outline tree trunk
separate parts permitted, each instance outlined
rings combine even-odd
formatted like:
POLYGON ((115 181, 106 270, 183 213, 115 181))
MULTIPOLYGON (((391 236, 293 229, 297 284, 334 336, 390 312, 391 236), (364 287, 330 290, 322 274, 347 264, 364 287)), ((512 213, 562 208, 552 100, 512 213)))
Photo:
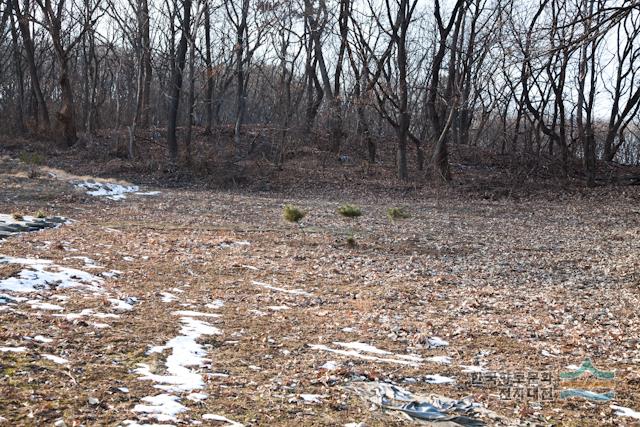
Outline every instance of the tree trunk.
POLYGON ((183 0, 183 13, 181 37, 177 49, 171 76, 171 85, 169 89, 169 99, 168 114, 167 139, 168 145, 170 166, 175 167, 178 155, 178 146, 176 133, 179 104, 183 80, 183 73, 186 61, 187 46, 190 35, 191 5, 191 0, 183 0))
POLYGON ((211 50, 211 35, 210 12, 208 2, 205 2, 204 17, 205 43, 206 83, 207 81, 206 91, 205 108, 206 120, 206 127, 205 132, 207 135, 211 134, 213 119, 213 101, 214 87, 212 63, 211 50))
POLYGON ((245 51, 245 42, 247 26, 247 20, 249 9, 249 0, 242 0, 242 10, 239 24, 236 29, 236 44, 235 48, 236 52, 236 113, 234 129, 234 143, 237 157, 240 153, 241 133, 245 111, 246 104, 245 97, 245 59, 244 55, 245 51))
POLYGON ((24 119, 23 105, 24 97, 24 76, 22 66, 22 60, 19 52, 18 43, 18 36, 13 15, 11 15, 10 20, 13 51, 13 61, 15 66, 18 89, 17 99, 15 101, 15 121, 16 131, 21 134, 24 134, 26 129, 24 119))
POLYGON ((57 120, 61 123, 63 140, 68 147, 72 146, 76 143, 77 139, 74 104, 73 90, 68 75, 68 65, 66 59, 62 57, 60 81, 62 103, 57 115, 57 120))
POLYGON ((142 65, 144 77, 144 81, 142 93, 141 114, 142 112, 140 123, 141 127, 147 129, 150 124, 150 98, 152 75, 151 52, 150 27, 150 20, 148 4, 148 0, 140 0, 140 21, 139 23, 141 32, 142 52, 142 65))
POLYGON ((51 127, 48 109, 41 88, 34 55, 34 47, 29 26, 28 18, 22 14, 19 4, 19 0, 13 0, 12 4, 21 34, 25 50, 26 58, 30 75, 32 89, 37 102, 37 111, 39 115, 37 119, 40 132, 49 132, 51 127))

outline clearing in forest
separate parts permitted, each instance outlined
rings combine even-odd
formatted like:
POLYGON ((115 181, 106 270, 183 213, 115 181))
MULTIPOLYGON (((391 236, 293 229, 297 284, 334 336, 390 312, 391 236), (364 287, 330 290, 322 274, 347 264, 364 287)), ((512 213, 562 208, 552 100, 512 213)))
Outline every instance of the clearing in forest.
POLYGON ((408 198, 361 188, 329 196, 308 190, 296 192, 203 191, 197 188, 176 188, 81 186, 49 174, 30 178, 5 157, 0 174, 0 211, 4 225, 13 223, 0 243, 0 425, 322 425, 379 426, 406 425, 421 417, 443 425, 632 425, 640 420, 640 338, 638 271, 640 205, 636 188, 612 195, 605 189, 562 197, 487 200, 459 195, 415 194, 408 198), (282 218, 286 203, 306 213, 299 226, 282 218), (59 217, 52 227, 23 226, 38 212, 45 218, 59 217), (363 215, 347 219, 336 212, 346 202, 363 215), (583 389, 602 399, 585 400, 583 389))

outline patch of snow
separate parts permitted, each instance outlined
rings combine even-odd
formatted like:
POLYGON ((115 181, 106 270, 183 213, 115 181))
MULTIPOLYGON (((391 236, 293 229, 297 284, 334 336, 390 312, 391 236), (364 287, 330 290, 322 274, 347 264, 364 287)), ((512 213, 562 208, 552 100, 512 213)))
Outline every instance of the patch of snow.
POLYGON ((324 369, 330 371, 336 370, 338 366, 336 362, 334 361, 328 361, 320 367, 320 369, 324 369))
POLYGON ((117 270, 111 270, 109 271, 100 273, 103 277, 110 278, 119 277, 122 273, 121 271, 117 270))
POLYGON ((67 364, 69 363, 68 360, 54 355, 48 354, 42 354, 41 356, 46 359, 55 363, 60 364, 67 364))
POLYGON ((325 345, 319 344, 308 344, 309 347, 315 350, 319 350, 324 351, 335 353, 340 355, 353 357, 365 360, 382 362, 387 363, 391 363, 403 365, 414 366, 418 366, 421 364, 414 361, 399 359, 401 358, 382 358, 361 353, 355 350, 347 350, 337 349, 331 348, 325 345))
POLYGON ((96 261, 88 257, 84 256, 72 256, 74 257, 69 257, 64 259, 77 259, 82 260, 86 267, 89 268, 102 268, 101 266, 97 265, 96 261))
POLYGON ((219 329, 204 322, 188 317, 181 318, 183 325, 180 335, 170 340, 163 346, 154 347, 151 352, 157 352, 169 349, 173 350, 166 360, 167 375, 160 375, 152 373, 148 365, 140 364, 136 372, 142 375, 141 380, 149 380, 159 383, 154 387, 165 390, 176 392, 199 390, 204 387, 204 382, 201 374, 189 367, 200 367, 205 361, 206 350, 196 341, 203 335, 212 335, 222 333, 219 329))
POLYGON ((35 341, 45 343, 49 343, 53 342, 53 339, 40 335, 36 335, 33 339, 35 341))
POLYGON ((146 413, 160 421, 176 421, 176 416, 181 413, 186 411, 188 409, 179 402, 179 398, 176 396, 168 394, 162 394, 154 396, 149 396, 142 398, 142 401, 148 403, 148 405, 138 404, 132 409, 136 412, 146 413))
POLYGON ((91 274, 81 270, 59 266, 48 260, 25 258, 18 258, 3 256, 0 255, 0 265, 7 264, 27 266, 27 268, 20 271, 16 277, 10 277, 0 281, 0 290, 19 292, 32 292, 49 288, 55 285, 58 288, 66 288, 81 287, 98 292, 103 280, 91 274))
POLYGON ((387 355, 393 354, 391 352, 379 349, 375 347, 365 343, 355 342, 343 343, 345 342, 334 342, 333 344, 358 351, 376 354, 387 355))
POLYGON ((189 393, 191 394, 187 395, 187 399, 194 401, 202 401, 204 400, 209 396, 205 393, 189 393))
POLYGON ((247 241, 237 241, 233 242, 222 242, 217 246, 223 249, 227 249, 235 247, 238 247, 249 246, 251 243, 247 241))
POLYGON ((224 306, 224 302, 218 298, 211 303, 204 304, 206 308, 217 309, 221 308, 224 306))
POLYGON ((433 374, 435 375, 429 375, 425 376, 425 382, 431 384, 446 384, 455 383, 455 379, 437 374, 433 374))
POLYGON ((478 373, 487 372, 487 369, 481 366, 473 365, 459 365, 463 368, 464 368, 462 372, 467 373, 478 373))
POLYGON ((120 316, 116 314, 108 313, 96 313, 92 316, 98 318, 103 319, 114 318, 112 319, 120 318, 120 316))
POLYGON ((253 309, 249 311, 251 313, 261 317, 264 316, 265 316, 269 313, 267 313, 259 310, 253 309))
POLYGON ((267 289, 275 291, 280 292, 286 293, 294 295, 313 296, 312 294, 305 291, 301 289, 288 289, 277 287, 258 281, 252 281, 252 284, 267 289))
POLYGON ((630 408, 620 406, 616 405, 610 405, 610 408, 615 410, 615 415, 622 417, 628 417, 640 420, 640 412, 634 410, 630 408))
POLYGON ((82 317, 92 315, 94 310, 90 309, 83 309, 81 312, 77 313, 69 313, 65 315, 56 315, 56 317, 64 317, 68 320, 72 321, 82 317))
MULTIPOLYGON (((291 309, 287 306, 285 305, 281 305, 279 306, 269 306, 265 307, 273 311, 281 311, 291 309)), ((259 310, 254 310, 257 311, 259 310)))
POLYGON ((403 355, 405 354, 395 354, 396 357, 406 360, 408 360, 416 362, 422 362, 424 359, 421 357, 417 355, 409 354, 403 355))
POLYGON ((452 361, 451 357, 447 356, 435 356, 425 359, 428 361, 441 364, 450 364, 453 362, 452 361))
POLYGON ((30 305, 32 309, 46 310, 51 311, 59 311, 64 310, 64 307, 63 307, 59 305, 42 302, 35 300, 33 300, 28 302, 30 305))
POLYGON ((129 311, 133 309, 133 305, 130 304, 124 301, 113 298, 109 298, 108 300, 112 305, 112 306, 115 310, 124 311, 129 311))
POLYGON ((103 323, 92 323, 92 326, 98 329, 103 329, 110 328, 111 326, 107 324, 103 323))
POLYGON ((202 417, 203 420, 210 421, 215 421, 226 422, 231 425, 229 426, 232 427, 244 427, 244 425, 240 423, 236 422, 225 417, 220 415, 210 414, 204 414, 202 417))
POLYGON ((432 337, 428 339, 428 343, 430 347, 435 347, 433 348, 440 347, 444 347, 449 345, 450 344, 446 341, 438 337, 432 337))
POLYGON ((221 315, 216 313, 207 313, 188 310, 178 310, 180 311, 175 311, 171 313, 174 315, 182 316, 203 317, 210 317, 212 318, 221 317, 221 315))
POLYGON ((96 197, 104 197, 108 199, 118 201, 126 198, 126 193, 134 193, 139 191, 139 187, 134 185, 130 186, 124 186, 119 184, 106 182, 97 182, 85 181, 75 183, 76 188, 87 190, 86 194, 96 197))
POLYGON ((26 352, 26 347, 0 347, 0 352, 6 352, 19 353, 26 352))
POLYGON ((170 293, 166 292, 161 292, 160 294, 162 297, 161 301, 167 303, 169 303, 177 299, 178 298, 174 295, 170 293))
POLYGON ((320 403, 322 398, 326 398, 326 395, 310 394, 300 394, 300 396, 305 402, 310 403, 320 403))
POLYGON ((341 332, 350 333, 355 332, 355 329, 351 327, 346 327, 341 329, 343 331, 341 332))
POLYGON ((151 191, 149 192, 138 192, 134 193, 137 195, 144 196, 154 196, 159 195, 162 193, 159 191, 151 191))
MULTIPOLYGON (((204 376, 192 367, 201 367, 207 361, 205 348, 197 342, 202 335, 222 334, 219 329, 207 323, 192 317, 181 317, 182 326, 180 335, 168 341, 165 345, 153 347, 149 352, 154 353, 171 350, 171 354, 167 358, 165 364, 167 375, 161 375, 153 373, 147 364, 139 364, 135 372, 142 375, 141 380, 150 380, 156 383, 154 387, 170 392, 176 393, 189 392, 188 398, 192 400, 206 400, 207 394, 195 392, 205 387, 204 376)), ((171 394, 161 394, 161 395, 145 397, 143 400, 151 405, 136 405, 133 411, 146 413, 160 421, 176 421, 176 415, 188 409, 180 403, 179 397, 171 394)))

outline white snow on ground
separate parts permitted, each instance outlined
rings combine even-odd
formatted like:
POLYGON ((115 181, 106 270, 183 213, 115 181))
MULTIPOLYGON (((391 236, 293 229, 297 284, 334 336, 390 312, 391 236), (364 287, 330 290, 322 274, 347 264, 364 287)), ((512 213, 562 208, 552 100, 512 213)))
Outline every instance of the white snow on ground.
POLYGON ((416 360, 406 360, 398 357, 400 356, 389 352, 390 355, 395 357, 382 358, 375 356, 364 354, 356 350, 348 350, 336 349, 320 344, 307 344, 311 349, 330 352, 342 355, 361 359, 365 360, 389 363, 412 366, 419 366, 420 362, 416 360))
POLYGON ((168 394, 162 394, 154 396, 147 396, 142 399, 148 405, 140 404, 135 405, 134 411, 148 414, 159 421, 176 421, 176 416, 181 413, 187 411, 187 408, 179 402, 179 398, 176 396, 168 394))
POLYGON ((34 309, 39 310, 56 311, 60 311, 64 310, 64 307, 54 304, 43 302, 36 300, 31 300, 26 303, 30 304, 31 308, 34 309))
POLYGON ((133 305, 121 300, 113 298, 109 298, 108 301, 112 304, 112 308, 116 310, 123 311, 129 311, 133 309, 133 305))
MULTIPOLYGON (((278 306, 269 306, 265 307, 273 311, 279 311, 288 310, 289 308, 289 307, 285 305, 282 305, 278 306)), ((253 312, 257 312, 259 310, 253 310, 253 312)))
POLYGON ((180 311, 175 311, 171 313, 174 315, 182 316, 203 317, 210 317, 214 318, 217 317, 221 317, 221 315, 216 313, 207 313, 188 310, 178 310, 180 311))
POLYGON ((134 193, 139 191, 139 187, 134 185, 130 186, 124 186, 119 184, 106 182, 96 182, 84 181, 75 183, 76 188, 87 190, 86 194, 97 197, 104 197, 111 200, 122 200, 126 198, 126 193, 134 193))
POLYGON ((122 272, 118 270, 111 270, 111 271, 99 273, 104 277, 108 278, 119 277, 122 273, 122 272))
POLYGON ((68 360, 54 355, 48 354, 42 354, 41 356, 46 359, 55 363, 60 364, 67 364, 69 363, 68 360))
POLYGON ((481 366, 473 365, 460 365, 460 367, 464 368, 461 372, 468 373, 480 373, 485 372, 488 370, 487 369, 481 366))
POLYGON ((388 351, 382 350, 370 345, 365 343, 355 342, 351 342, 347 343, 343 342, 334 342, 333 344, 343 347, 362 352, 377 354, 388 355, 393 353, 388 351))
POLYGON ((53 339, 39 335, 37 335, 33 337, 34 342, 35 341, 45 343, 49 343, 53 342, 53 339))
MULTIPOLYGON (((144 414, 161 422, 177 421, 177 415, 189 409, 180 402, 179 393, 188 393, 187 399, 195 401, 202 401, 208 397, 207 393, 200 392, 205 386, 204 376, 196 368, 200 367, 209 361, 206 357, 207 353, 202 345, 197 342, 202 336, 222 334, 220 330, 214 326, 195 318, 199 316, 217 317, 217 314, 185 310, 172 312, 180 317, 182 327, 178 336, 168 341, 165 345, 151 347, 148 353, 163 353, 170 350, 165 363, 165 375, 153 373, 150 366, 145 364, 139 364, 135 372, 141 375, 140 380, 149 380, 156 383, 154 387, 163 390, 162 394, 142 398, 146 404, 137 404, 133 410, 144 414)), ((220 418, 202 418, 210 420, 224 421, 235 426, 242 426, 221 416, 220 418)), ((221 300, 214 301, 216 309, 224 305, 221 300)), ((212 417, 220 416, 208 414, 212 417)))
POLYGON ((312 394, 300 394, 300 398, 302 398, 305 402, 310 403, 321 403, 321 399, 326 397, 326 395, 312 394))
POLYGON ((134 194, 141 196, 154 196, 159 195, 162 193, 159 191, 152 191, 148 192, 137 192, 134 194))
POLYGON ((610 408, 616 410, 615 415, 622 417, 629 417, 640 420, 640 412, 634 410, 630 408, 620 406, 616 405, 610 405, 610 408))
POLYGON ((234 247, 238 247, 249 246, 251 242, 245 241, 238 241, 234 242, 222 242, 217 246, 222 249, 229 249, 234 247))
POLYGON ((428 361, 441 364, 450 364, 453 362, 452 361, 451 357, 447 356, 435 356, 425 359, 428 361))
POLYGON ((110 328, 111 326, 107 324, 103 323, 92 323, 92 326, 98 329, 103 329, 110 328))
POLYGON ((229 423, 230 427, 244 427, 244 425, 240 423, 236 422, 225 417, 220 415, 210 414, 204 414, 202 417, 203 420, 208 421, 217 421, 229 423))
POLYGON ((91 309, 83 309, 81 312, 64 314, 53 314, 54 317, 62 317, 67 320, 72 321, 83 317, 90 316, 95 317, 101 319, 116 319, 121 317, 117 314, 109 313, 105 313, 95 312, 91 309))
POLYGON ((59 266, 48 260, 29 258, 17 258, 0 255, 0 265, 5 265, 9 264, 20 265, 28 267, 18 273, 17 277, 10 277, 0 281, 0 290, 19 292, 32 292, 45 289, 49 289, 53 285, 58 288, 68 288, 79 287, 94 291, 101 291, 100 286, 103 282, 103 280, 89 273, 76 269, 59 266))
MULTIPOLYGON (((452 360, 449 356, 435 356, 424 359, 418 355, 410 354, 398 354, 383 350, 369 344, 357 342, 333 342, 334 346, 342 347, 346 349, 332 348, 322 344, 308 344, 309 347, 315 350, 325 351, 366 360, 414 366, 419 366, 425 361, 433 362, 443 364, 451 364, 452 360), (373 356, 373 355, 386 356, 384 357, 373 356)), ((440 376, 432 376, 435 381, 445 377, 437 378, 440 376)))
POLYGON ((430 347, 442 347, 447 346, 450 344, 448 342, 438 337, 432 337, 428 339, 428 343, 430 347))
POLYGON ((288 289, 277 287, 258 281, 252 281, 252 284, 261 287, 271 290, 290 294, 294 295, 313 296, 312 294, 300 289, 288 289))
POLYGON ((0 352, 10 352, 17 353, 26 352, 26 347, 0 347, 0 352))
POLYGON ((218 309, 223 307, 224 306, 224 302, 218 298, 211 303, 204 304, 206 308, 214 309, 218 309))
POLYGON ((177 299, 178 298, 174 295, 168 292, 161 292, 160 294, 162 297, 161 301, 167 303, 169 303, 177 299))
MULTIPOLYGON (((45 218, 39 218, 32 216, 25 215, 20 218, 22 219, 17 219, 13 217, 13 215, 4 214, 0 214, 0 223, 9 224, 16 224, 24 226, 28 223, 31 223, 35 221, 39 221, 46 220, 45 218)), ((65 221, 64 223, 70 223, 71 221, 63 217, 57 217, 65 221)), ((56 228, 63 223, 56 223, 53 227, 47 227, 50 228, 56 228)), ((50 244, 50 242, 44 242, 46 245, 50 244)))
POLYGON ((172 351, 166 360, 167 375, 152 374, 148 365, 141 364, 136 372, 143 375, 142 380, 150 380, 156 382, 155 388, 176 392, 191 391, 200 389, 204 387, 204 381, 201 374, 189 367, 201 367, 206 360, 206 351, 196 340, 204 335, 222 334, 219 329, 207 323, 188 317, 181 318, 183 325, 180 331, 181 335, 170 340, 163 346, 156 346, 151 349, 149 353, 158 353, 168 349, 172 351))
POLYGON ((427 375, 425 378, 425 382, 431 384, 444 384, 455 383, 455 379, 437 374, 433 374, 435 375, 427 375))
MULTIPOLYGON (((165 345, 152 347, 148 353, 160 353, 171 349, 171 353, 165 363, 167 374, 161 375, 153 373, 148 365, 140 363, 135 372, 142 375, 141 380, 150 380, 156 383, 155 387, 172 393, 190 392, 203 389, 205 385, 203 377, 197 370, 191 368, 201 366, 208 361, 205 357, 207 353, 197 341, 201 336, 207 335, 222 334, 219 329, 205 322, 189 317, 181 317, 182 327, 180 331, 180 335, 168 341, 165 345)), ((183 412, 187 409, 184 405, 180 404, 177 396, 167 393, 154 396, 150 396, 142 399, 152 405, 136 405, 133 411, 146 413, 160 421, 174 421, 177 414, 183 412)))
POLYGON ((320 367, 320 369, 324 369, 330 371, 336 370, 338 366, 338 364, 334 361, 328 361, 320 367))

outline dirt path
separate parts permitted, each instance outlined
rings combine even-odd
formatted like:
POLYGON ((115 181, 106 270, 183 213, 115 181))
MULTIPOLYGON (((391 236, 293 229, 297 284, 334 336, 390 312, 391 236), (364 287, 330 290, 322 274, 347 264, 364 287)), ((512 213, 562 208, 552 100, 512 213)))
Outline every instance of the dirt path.
MULTIPOLYGON (((433 393, 457 399, 468 396, 503 418, 473 415, 491 425, 499 422, 579 425, 633 425, 640 407, 640 340, 638 271, 640 203, 633 199, 609 199, 606 193, 589 200, 502 202, 427 199, 410 205, 411 219, 391 223, 386 217, 386 207, 404 203, 363 197, 343 200, 159 189, 160 195, 127 194, 122 201, 87 195, 65 181, 44 177, 33 179, 14 173, 0 175, 0 213, 33 214, 39 210, 73 220, 61 227, 16 235, 0 242, 0 258, 43 260, 93 276, 68 275, 77 286, 20 293, 1 289, 3 281, 34 269, 33 264, 0 262, 0 414, 8 425, 142 425, 146 424, 263 425, 400 425, 410 422, 395 411, 383 411, 364 400, 356 384, 380 381, 396 384, 414 393, 433 393), (560 398, 560 373, 576 369, 588 356, 599 369, 616 372, 613 383, 598 385, 613 388, 616 397, 604 403, 560 398), (506 398, 492 373, 507 376, 548 374, 553 396, 539 403, 540 396, 506 398), (292 202, 308 211, 304 231, 281 220, 283 203, 292 202), (351 224, 334 213, 342 201, 359 203, 366 214, 351 224), (345 245, 345 236, 355 234, 356 248, 345 245)), ((516 394, 523 387, 510 383, 516 394)), ((49 265, 43 271, 61 271, 49 265)))

